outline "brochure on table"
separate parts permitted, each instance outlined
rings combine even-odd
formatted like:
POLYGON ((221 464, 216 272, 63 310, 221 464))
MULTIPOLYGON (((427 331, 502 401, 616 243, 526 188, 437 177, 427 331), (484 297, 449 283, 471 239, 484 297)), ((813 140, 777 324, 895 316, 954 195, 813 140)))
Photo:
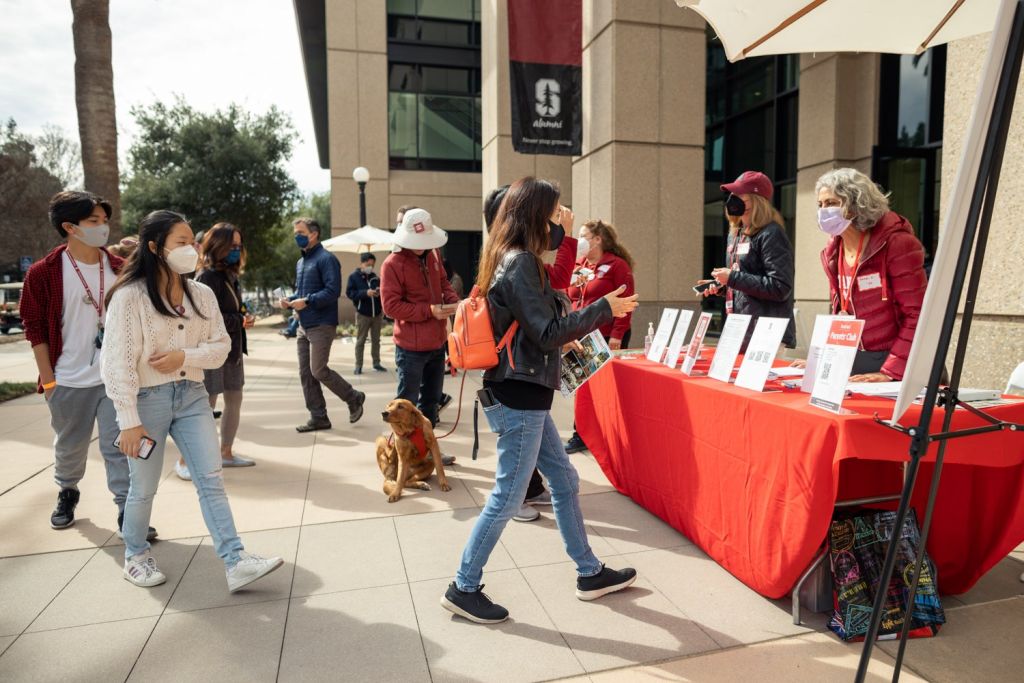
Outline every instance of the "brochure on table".
POLYGON ((682 369, 683 373, 687 375, 691 375, 695 364, 700 354, 700 350, 712 318, 712 314, 708 312, 702 312, 699 317, 692 337, 687 350, 682 369))
POLYGON ((710 378, 729 383, 736 359, 741 349, 752 316, 745 314, 734 314, 729 315, 724 326, 708 374, 710 378))
POLYGON ((766 317, 759 317, 735 382, 736 386, 759 392, 763 390, 786 330, 789 324, 789 319, 766 317))
POLYGON ((664 309, 650 349, 647 355, 647 359, 657 363, 661 362, 671 337, 674 325, 679 314, 679 309, 668 308, 664 309))
POLYGON ((563 396, 567 397, 572 395, 612 358, 612 354, 603 335, 596 330, 577 341, 580 348, 571 348, 562 355, 561 362, 561 375, 560 390, 563 396))
POLYGON ((865 321, 852 319, 838 319, 831 322, 828 331, 826 342, 818 359, 815 381, 809 404, 837 413, 843 412, 842 403, 845 398, 848 380, 853 366, 865 321))
POLYGON ((680 313, 677 323, 666 353, 664 362, 666 366, 674 369, 679 359, 685 340, 685 335, 689 328, 690 322, 693 316, 693 311, 688 309, 683 309, 680 313))
POLYGON ((812 393, 815 381, 816 368, 821 351, 825 344, 832 321, 839 319, 852 319, 852 316, 828 315, 817 315, 809 344, 805 371, 800 391, 807 393, 812 393))

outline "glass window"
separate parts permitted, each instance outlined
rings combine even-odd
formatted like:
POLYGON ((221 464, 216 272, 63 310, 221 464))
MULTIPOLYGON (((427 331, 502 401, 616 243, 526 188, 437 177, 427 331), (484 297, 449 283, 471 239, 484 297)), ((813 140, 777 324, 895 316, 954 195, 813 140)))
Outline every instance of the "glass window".
POLYGON ((475 122, 475 111, 472 98, 424 95, 419 98, 419 157, 440 159, 466 159, 471 160, 475 158, 474 130, 475 122))
POLYGON ((454 69, 439 67, 433 67, 423 66, 422 71, 422 92, 439 93, 471 93, 471 82, 470 71, 465 69, 454 69))
POLYGON ((760 65, 763 68, 754 68, 728 83, 730 106, 730 113, 735 114, 747 110, 765 102, 775 95, 774 74, 774 67, 772 57, 760 65))
POLYGON ((387 14, 402 14, 412 16, 416 16, 416 0, 387 0, 387 14))
POLYGON ((390 92, 389 97, 389 155, 393 157, 417 157, 417 96, 413 94, 390 92))
POLYGON ((467 21, 473 21, 475 17, 475 5, 480 4, 472 0, 418 0, 418 16, 467 21))
POLYGON ((922 146, 928 141, 929 97, 930 82, 929 69, 931 62, 931 50, 919 55, 901 55, 899 69, 898 141, 899 147, 915 147, 922 146))
POLYGON ((416 67, 412 65, 391 63, 389 66, 389 91, 396 92, 418 92, 422 90, 420 75, 416 67))

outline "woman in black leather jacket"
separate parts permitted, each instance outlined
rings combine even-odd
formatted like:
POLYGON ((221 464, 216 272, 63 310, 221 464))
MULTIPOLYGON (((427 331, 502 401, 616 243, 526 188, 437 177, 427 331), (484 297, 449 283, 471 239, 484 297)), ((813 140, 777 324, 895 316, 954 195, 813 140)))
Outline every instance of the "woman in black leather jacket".
POLYGON ((552 221, 559 207, 559 189, 545 181, 524 177, 509 188, 483 250, 477 284, 487 300, 496 339, 502 337, 514 321, 519 325, 508 350, 499 354, 499 365, 486 371, 481 399, 490 428, 498 435, 495 485, 466 545, 459 570, 441 601, 443 608, 477 623, 496 623, 506 619, 509 612, 482 593, 482 570, 508 521, 519 508, 535 465, 548 480, 554 514, 568 554, 575 561, 578 574, 576 596, 589 601, 631 585, 636 577, 635 569, 610 570, 595 557, 588 542, 578 498, 579 478, 566 453, 550 413, 554 392, 559 387, 561 347, 636 309, 636 296, 622 298, 623 287, 577 312, 564 311, 548 281, 540 255, 558 241, 551 231, 560 227, 552 221))
POLYGON ((730 224, 730 236, 727 254, 728 266, 714 269, 711 275, 716 284, 706 291, 704 295, 721 294, 726 297, 726 313, 748 314, 753 316, 745 337, 749 341, 759 316, 789 319, 789 324, 783 338, 783 345, 792 348, 796 346, 796 337, 793 310, 794 259, 792 246, 785 232, 782 216, 772 204, 773 184, 763 173, 747 171, 734 182, 722 185, 722 190, 731 193, 726 201, 726 215, 730 224))

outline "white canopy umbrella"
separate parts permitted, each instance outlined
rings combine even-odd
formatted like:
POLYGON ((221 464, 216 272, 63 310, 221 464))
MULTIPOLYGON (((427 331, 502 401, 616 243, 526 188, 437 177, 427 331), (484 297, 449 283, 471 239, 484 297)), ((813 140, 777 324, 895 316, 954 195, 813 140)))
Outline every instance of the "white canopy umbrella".
POLYGON ((721 40, 730 61, 756 56, 791 53, 861 52, 879 52, 913 54, 950 41, 990 31, 995 25, 1000 0, 675 0, 677 5, 695 10, 712 26, 721 40))
POLYGON ((394 244, 394 233, 367 225, 339 236, 328 239, 322 243, 323 247, 333 253, 355 253, 381 251, 390 251, 394 244))

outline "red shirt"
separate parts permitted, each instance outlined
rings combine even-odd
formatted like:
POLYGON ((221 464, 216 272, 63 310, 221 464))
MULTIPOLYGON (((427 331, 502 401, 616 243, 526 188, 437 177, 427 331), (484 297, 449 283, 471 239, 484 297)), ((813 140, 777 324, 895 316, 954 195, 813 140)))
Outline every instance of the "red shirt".
MULTIPOLYGON (((595 272, 593 278, 581 287, 570 286, 567 292, 573 303, 574 310, 578 310, 625 285, 624 297, 633 295, 635 291, 633 276, 630 266, 625 260, 613 254, 605 252, 597 264, 589 264, 585 257, 578 260, 574 270, 573 281, 581 267, 586 267, 595 272)), ((600 332, 607 338, 622 339, 631 326, 631 313, 600 328, 600 332)))
MULTIPOLYGON (((32 265, 26 275, 20 302, 20 312, 26 336, 32 347, 48 343, 51 368, 55 370, 62 351, 63 280, 62 254, 68 246, 64 244, 57 247, 41 260, 32 265)), ((109 253, 105 248, 100 248, 109 260, 111 268, 115 273, 119 273, 123 264, 122 259, 109 253)), ((42 392, 41 385, 37 390, 42 392)))

